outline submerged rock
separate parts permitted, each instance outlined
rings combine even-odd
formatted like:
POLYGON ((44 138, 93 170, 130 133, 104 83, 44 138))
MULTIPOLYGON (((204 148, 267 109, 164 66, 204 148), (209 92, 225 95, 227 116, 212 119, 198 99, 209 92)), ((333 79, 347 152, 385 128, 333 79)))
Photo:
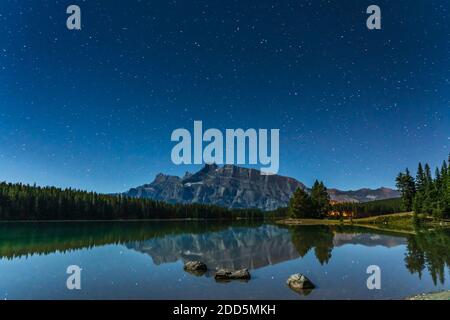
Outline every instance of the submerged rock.
POLYGON ((298 292, 303 293, 310 290, 315 288, 315 285, 305 276, 301 274, 294 274, 289 277, 287 281, 287 285, 293 290, 298 292))
POLYGON ((234 271, 225 269, 219 269, 215 274, 215 279, 219 281, 238 280, 248 280, 252 277, 251 276, 249 272, 248 269, 243 269, 234 271))
POLYGON ((184 270, 191 272, 206 272, 207 270, 207 265, 200 261, 187 261, 184 266, 184 270))

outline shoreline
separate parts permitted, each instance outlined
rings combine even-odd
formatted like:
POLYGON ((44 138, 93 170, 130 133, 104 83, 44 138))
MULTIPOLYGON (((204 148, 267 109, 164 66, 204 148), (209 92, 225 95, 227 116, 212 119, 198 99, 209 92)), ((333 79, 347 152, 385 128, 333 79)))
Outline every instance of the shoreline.
MULTIPOLYGON (((371 217, 340 220, 322 219, 291 219, 293 218, 278 220, 274 223, 286 226, 302 226, 325 225, 348 226, 363 227, 377 230, 394 232, 408 234, 416 234, 416 230, 417 228, 413 221, 413 212, 405 212, 403 213, 396 213, 392 214, 375 216, 371 217)), ((424 219, 419 224, 420 226, 430 228, 450 228, 450 220, 445 220, 437 221, 424 219)))
POLYGON ((412 296, 405 298, 405 300, 439 300, 443 301, 450 300, 450 290, 446 291, 442 291, 429 293, 425 293, 412 296))

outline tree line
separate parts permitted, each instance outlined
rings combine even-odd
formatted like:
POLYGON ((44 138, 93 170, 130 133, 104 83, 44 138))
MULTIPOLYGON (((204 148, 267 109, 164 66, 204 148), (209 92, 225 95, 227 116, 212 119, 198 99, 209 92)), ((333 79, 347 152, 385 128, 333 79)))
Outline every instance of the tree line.
POLYGON ((54 187, 45 187, 33 186, 19 183, 15 184, 2 182, 0 186, 0 220, 22 221, 27 220, 101 220, 164 219, 215 219, 228 220, 241 218, 246 219, 253 219, 274 218, 283 213, 282 211, 264 212, 257 209, 229 209, 217 206, 204 204, 171 204, 156 200, 135 198, 121 195, 108 195, 72 189, 62 189, 54 187))
MULTIPOLYGON (((402 196, 402 206, 405 211, 414 211, 415 214, 423 214, 430 215, 437 219, 450 218, 450 170, 446 161, 443 161, 441 168, 436 168, 433 177, 430 166, 426 164, 419 163, 415 178, 412 176, 408 168, 404 172, 400 172, 396 178, 396 184, 402 196)), ((449 161, 450 163, 450 154, 449 161)))
POLYGON ((241 218, 246 219, 272 219, 289 217, 294 218, 308 218, 323 219, 331 212, 351 212, 353 217, 360 217, 378 215, 406 211, 413 211, 417 214, 427 214, 439 219, 450 217, 450 170, 445 160, 440 168, 436 168, 434 177, 428 164, 423 165, 419 163, 415 179, 407 168, 396 177, 396 184, 402 196, 400 201, 396 199, 383 200, 364 203, 339 203, 331 205, 329 195, 323 182, 315 181, 310 193, 300 188, 296 190, 290 200, 287 208, 281 208, 267 213, 258 209, 230 209, 208 204, 172 204, 154 200, 137 198, 121 195, 107 195, 68 188, 64 189, 53 187, 41 187, 18 183, 14 184, 4 182, 0 182, 0 220, 73 220, 170 219, 215 219, 228 220, 241 218))
MULTIPOLYGON (((347 202, 331 203, 327 190, 323 183, 316 181, 310 193, 298 188, 294 193, 285 214, 292 218, 299 218, 322 219, 328 217, 337 217, 350 216, 355 218, 359 218, 387 214, 402 212, 402 202, 400 198, 377 200, 363 203, 355 202, 347 202)), ((284 215, 280 213, 279 216, 284 215)))
POLYGON ((296 190, 290 200, 287 212, 290 218, 303 218, 322 219, 326 217, 331 208, 330 203, 330 197, 326 188, 323 183, 316 180, 312 188, 310 193, 308 193, 304 190, 300 188, 296 190))
POLYGON ((392 199, 388 199, 371 201, 362 203, 356 202, 352 202, 336 203, 332 205, 332 212, 336 214, 337 217, 341 217, 345 214, 350 214, 354 218, 360 218, 402 212, 402 200, 399 198, 394 198, 392 199))

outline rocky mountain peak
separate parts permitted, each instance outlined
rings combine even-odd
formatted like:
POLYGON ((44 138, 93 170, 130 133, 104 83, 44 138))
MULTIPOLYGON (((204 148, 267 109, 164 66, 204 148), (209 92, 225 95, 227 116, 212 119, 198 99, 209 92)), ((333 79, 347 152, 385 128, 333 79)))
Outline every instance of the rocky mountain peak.
MULTIPOLYGON (((259 170, 230 165, 220 167, 216 164, 207 164, 195 174, 187 173, 181 177, 158 174, 153 182, 130 190, 124 194, 135 197, 148 198, 174 203, 196 203, 211 204, 231 208, 256 208, 264 210, 271 210, 287 206, 290 198, 297 188, 310 191, 304 184, 293 178, 277 175, 262 175, 259 170)), ((387 188, 382 188, 374 190, 366 188, 354 191, 343 191, 336 189, 329 189, 329 193, 332 200, 344 202, 360 202, 399 197, 398 191, 387 188)))

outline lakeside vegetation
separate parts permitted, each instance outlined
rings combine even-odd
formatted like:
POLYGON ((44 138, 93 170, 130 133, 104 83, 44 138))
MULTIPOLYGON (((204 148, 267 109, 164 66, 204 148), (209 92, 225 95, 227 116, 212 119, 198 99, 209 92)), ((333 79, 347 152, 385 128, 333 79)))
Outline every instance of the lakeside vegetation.
MULTIPOLYGON (((415 232, 416 226, 439 227, 450 227, 450 170, 445 160, 440 168, 436 168, 434 176, 433 176, 429 165, 419 163, 415 179, 407 168, 396 177, 396 184, 401 194, 401 198, 381 200, 362 203, 351 202, 347 203, 332 203, 327 215, 320 214, 310 209, 314 200, 314 195, 299 190, 295 192, 287 210, 289 219, 280 220, 278 223, 292 225, 346 224, 363 225, 378 228, 396 230, 406 232, 415 232)), ((321 190, 327 190, 321 182, 321 190)))
POLYGON ((310 194, 300 188, 297 189, 290 200, 287 211, 288 216, 292 218, 297 218, 322 219, 326 217, 331 208, 330 201, 330 197, 328 193, 326 188, 323 183, 316 180, 312 188, 310 194))
POLYGON ((412 234, 416 233, 419 226, 413 223, 413 213, 398 213, 394 214, 389 214, 355 219, 349 222, 352 224, 359 225, 376 229, 389 230, 397 232, 412 234))
POLYGON ((362 218, 396 213, 403 211, 401 198, 394 198, 392 199, 377 200, 368 202, 360 203, 353 202, 335 203, 332 206, 332 211, 333 217, 339 218, 344 217, 362 218))
POLYGON ((443 161, 441 168, 435 168, 434 178, 431 172, 430 166, 426 163, 423 167, 419 162, 415 178, 412 177, 408 168, 403 172, 399 173, 396 179, 396 185, 402 195, 402 203, 404 211, 413 211, 415 215, 422 214, 429 215, 436 219, 450 218, 450 171, 447 162, 443 161))
POLYGON ((302 190, 297 190, 291 200, 289 207, 281 208, 268 212, 255 209, 229 209, 213 205, 197 204, 170 204, 160 201, 136 198, 119 195, 107 195, 71 189, 63 189, 52 187, 42 187, 20 184, 0 183, 0 221, 42 221, 113 220, 159 220, 200 219, 233 220, 243 219, 248 220, 270 220, 285 219, 289 217, 303 217, 307 219, 324 219, 330 210, 348 210, 348 206, 355 210, 366 212, 368 208, 379 215, 389 211, 385 207, 395 208, 400 206, 400 199, 394 199, 364 203, 340 204, 331 205, 326 187, 320 182, 316 181, 310 195, 302 190), (303 203, 306 198, 306 207, 303 203), (303 216, 302 212, 307 212, 303 216))
MULTIPOLYGON (((342 226, 348 226, 361 227, 404 234, 415 234, 417 229, 419 226, 413 223, 413 213, 394 213, 396 214, 391 214, 376 216, 362 218, 348 219, 291 219, 293 218, 277 220, 277 223, 282 225, 293 226, 315 226, 319 225, 342 226)), ((426 227, 431 226, 427 223, 422 223, 421 226, 426 227)), ((450 228, 450 222, 446 225, 450 228)))
POLYGON ((331 219, 360 218, 403 212, 402 202, 402 198, 397 198, 371 201, 362 203, 356 202, 331 202, 328 194, 327 189, 322 182, 316 181, 310 193, 308 193, 300 188, 295 191, 291 199, 288 207, 285 211, 285 215, 291 219, 331 219))
POLYGON ((15 184, 2 182, 0 186, 0 221, 39 221, 90 220, 134 220, 157 219, 216 219, 223 220, 246 219, 253 220, 281 218, 282 211, 264 212, 257 209, 229 209, 213 205, 199 204, 171 204, 160 201, 136 198, 119 195, 107 195, 71 189, 63 189, 52 187, 41 187, 22 184, 15 184))
POLYGON ((300 189, 295 190, 287 208, 281 208, 268 212, 257 209, 229 209, 218 206, 205 204, 172 204, 160 201, 132 197, 121 195, 107 195, 72 189, 63 189, 52 187, 41 187, 15 183, 0 182, 0 221, 33 221, 118 220, 148 220, 205 219, 230 220, 245 219, 249 220, 278 219, 294 224, 318 224, 320 220, 324 224, 335 224, 328 219, 336 219, 341 221, 359 219, 359 223, 378 225, 388 225, 411 229, 413 223, 433 224, 447 225, 446 219, 450 219, 450 171, 445 160, 440 168, 436 168, 434 178, 428 163, 423 166, 419 163, 416 178, 413 178, 408 169, 397 176, 396 180, 397 186, 402 196, 401 198, 372 201, 363 203, 338 203, 332 202, 324 183, 316 180, 310 192, 300 189), (402 216, 388 217, 389 214, 413 211, 413 220, 402 216), (376 216, 385 217, 373 220, 362 219, 376 216))

